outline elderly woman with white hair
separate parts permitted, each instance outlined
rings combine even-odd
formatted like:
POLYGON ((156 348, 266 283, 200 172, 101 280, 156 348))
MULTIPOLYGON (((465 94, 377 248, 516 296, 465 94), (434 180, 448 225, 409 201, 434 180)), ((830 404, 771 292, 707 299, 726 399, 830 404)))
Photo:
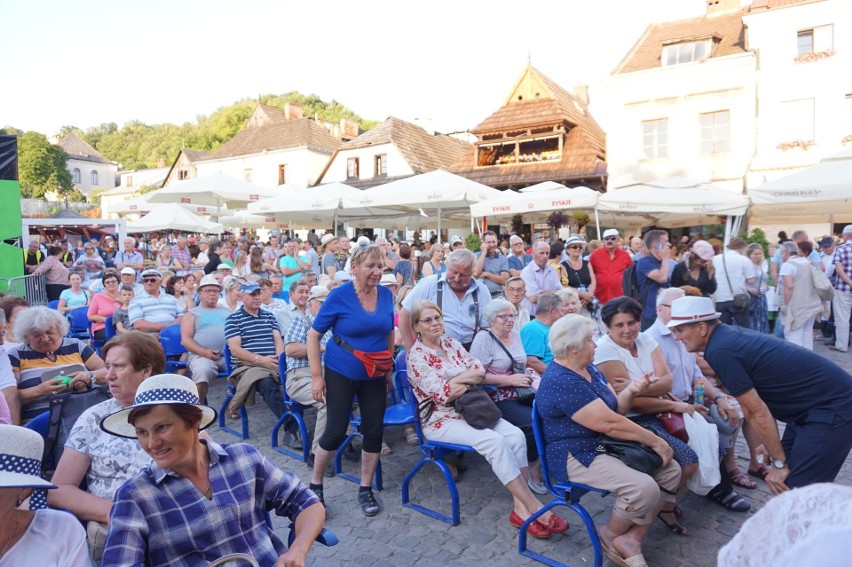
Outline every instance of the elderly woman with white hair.
POLYGON ((223 291, 224 295, 219 300, 217 305, 220 307, 225 307, 232 313, 238 310, 242 305, 242 301, 240 301, 240 293, 239 289, 243 282, 241 279, 235 276, 226 276, 223 281, 223 291))
POLYGON ((483 310, 483 316, 489 328, 479 331, 474 338, 470 351, 471 355, 482 363, 485 369, 484 384, 497 387, 487 391, 501 412, 503 419, 522 430, 526 438, 527 461, 529 472, 526 476, 526 480, 531 490, 538 494, 546 494, 547 490, 543 483, 539 457, 532 430, 531 401, 519 398, 518 388, 529 388, 539 376, 535 371, 526 367, 527 356, 519 332, 513 327, 518 315, 517 309, 509 302, 498 298, 491 301, 483 310))
POLYGON ((665 505, 673 506, 682 471, 672 457, 672 449, 664 440, 623 416, 631 407, 637 395, 645 392, 659 379, 648 374, 639 377, 617 394, 593 362, 596 346, 593 337, 595 326, 593 320, 569 313, 554 323, 549 333, 549 346, 555 358, 544 373, 536 398, 536 407, 541 419, 549 473, 554 482, 570 481, 613 492, 616 497, 613 511, 608 522, 598 530, 604 552, 616 565, 646 566, 642 551, 642 543, 654 518, 665 505), (615 457, 597 450, 601 435, 644 444, 661 458, 662 465, 646 474, 630 467, 615 457))
POLYGON ((20 312, 15 321, 15 335, 23 340, 22 344, 9 350, 8 354, 18 386, 18 392, 21 405, 21 421, 25 422, 48 410, 50 396, 72 390, 85 390, 92 382, 105 383, 106 372, 103 362, 93 349, 80 340, 66 337, 69 325, 65 317, 55 310, 45 307, 32 307, 20 312))

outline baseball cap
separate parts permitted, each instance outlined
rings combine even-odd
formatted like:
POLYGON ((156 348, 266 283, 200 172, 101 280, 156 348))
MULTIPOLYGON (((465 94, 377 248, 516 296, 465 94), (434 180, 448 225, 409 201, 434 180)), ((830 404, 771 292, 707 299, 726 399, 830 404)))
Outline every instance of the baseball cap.
POLYGON ((136 275, 136 271, 132 268, 128 267, 124 267, 120 272, 121 275, 136 275))
POLYGON ((259 285, 255 282, 248 282, 240 286, 240 293, 246 293, 253 294, 261 289, 259 285))
POLYGON ((614 236, 617 237, 619 236, 619 233, 617 229, 611 228, 613 229, 608 229, 603 233, 603 237, 605 238, 614 236))
POLYGON ((388 286, 392 285, 396 286, 399 285, 395 276, 391 273, 384 273, 381 278, 379 284, 384 286, 388 286))
POLYGON ((826 248, 832 245, 834 242, 833 238, 829 236, 827 236, 818 241, 818 247, 821 248, 826 248))
POLYGON ((457 234, 452 236, 451 240, 451 244, 460 243, 464 243, 464 238, 460 235, 457 234))
POLYGON ((145 270, 141 273, 141 277, 151 276, 155 276, 159 278, 162 278, 162 273, 159 271, 155 269, 150 268, 145 270))
POLYGON ((350 281, 351 277, 350 273, 342 270, 338 270, 335 274, 334 278, 340 281, 350 281))
POLYGON ((356 243, 358 247, 365 247, 370 246, 371 242, 369 238, 365 236, 361 236, 357 239, 356 243))
POLYGON ((220 270, 226 270, 230 272, 232 269, 232 267, 225 263, 220 263, 217 267, 217 271, 220 270))
POLYGON ((309 300, 317 300, 321 302, 327 298, 329 291, 327 286, 313 286, 310 291, 309 300))
POLYGON ((846 225, 843 229, 842 233, 843 235, 852 234, 852 224, 848 225, 846 225))
POLYGON ((692 251, 700 258, 706 261, 711 261, 715 255, 715 251, 712 245, 708 242, 703 240, 699 240, 693 244, 692 251))

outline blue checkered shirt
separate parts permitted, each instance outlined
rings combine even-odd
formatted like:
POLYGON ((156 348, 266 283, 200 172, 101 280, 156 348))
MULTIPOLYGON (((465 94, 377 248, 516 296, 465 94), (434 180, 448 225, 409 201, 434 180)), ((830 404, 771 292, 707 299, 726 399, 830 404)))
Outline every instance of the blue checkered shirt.
POLYGON ((304 486, 295 474, 278 469, 249 444, 220 445, 207 440, 210 459, 209 476, 213 494, 212 500, 208 500, 191 482, 167 469, 162 469, 153 464, 125 483, 116 493, 111 513, 102 565, 205 567, 211 562, 227 554, 246 553, 253 556, 261 566, 273 566, 286 547, 265 523, 265 511, 274 509, 277 514, 294 520, 304 510, 319 501, 315 494, 304 486))
MULTIPOLYGON (((834 263, 840 263, 848 276, 852 277, 852 241, 849 241, 838 247, 835 252, 834 259, 834 263)), ((836 279, 834 286, 837 291, 843 292, 848 294, 852 294, 852 289, 839 275, 836 279)))
MULTIPOLYGON (((284 339, 285 348, 288 343, 297 343, 306 344, 308 333, 312 324, 312 316, 309 321, 306 317, 297 316, 292 319, 285 332, 284 339)), ((309 361, 308 357, 292 357, 288 355, 286 358, 287 370, 309 367, 309 361)), ((323 348, 331 338, 331 331, 329 330, 323 336, 320 343, 323 348)), ((323 350, 323 360, 324 358, 324 348, 323 350)))

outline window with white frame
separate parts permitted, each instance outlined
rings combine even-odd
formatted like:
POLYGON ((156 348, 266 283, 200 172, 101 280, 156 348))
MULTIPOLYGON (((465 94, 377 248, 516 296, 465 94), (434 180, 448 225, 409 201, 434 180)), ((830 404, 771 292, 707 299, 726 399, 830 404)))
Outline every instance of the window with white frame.
POLYGON ((98 178, 99 180, 98 173, 96 170, 92 170, 90 176, 90 182, 92 186, 96 186, 99 185, 98 178))
POLYGON ((797 54, 801 55, 809 53, 828 51, 833 49, 833 25, 830 24, 801 30, 797 32, 797 54))
POLYGON ((359 158, 347 158, 347 179, 359 178, 359 158))
POLYGON ((249 183, 251 183, 253 178, 253 169, 251 168, 248 168, 244 169, 244 180, 249 183))
POLYGON ((815 136, 814 130, 815 116, 815 111, 814 98, 793 100, 781 102, 781 117, 783 122, 782 131, 782 138, 781 142, 802 141, 806 141, 813 140, 815 136))
POLYGON ((710 39, 678 43, 664 46, 663 48, 661 60, 663 66, 669 66, 702 61, 709 57, 712 47, 712 43, 710 39))
POLYGON ((380 154, 374 156, 375 173, 373 174, 377 177, 382 176, 387 176, 387 154, 380 154))
POLYGON ((730 112, 726 110, 707 113, 702 113, 699 118, 701 134, 701 154, 714 154, 730 151, 730 112))
POLYGON ((646 159, 664 158, 668 156, 667 145, 668 147, 668 118, 662 118, 653 120, 643 121, 641 125, 642 131, 642 145, 644 157, 646 159))
POLYGON ((79 168, 74 168, 71 173, 72 177, 72 183, 77 184, 81 183, 81 172, 79 168))
POLYGON ((185 169, 181 169, 179 170, 178 171, 178 180, 185 180, 189 179, 189 171, 185 169))

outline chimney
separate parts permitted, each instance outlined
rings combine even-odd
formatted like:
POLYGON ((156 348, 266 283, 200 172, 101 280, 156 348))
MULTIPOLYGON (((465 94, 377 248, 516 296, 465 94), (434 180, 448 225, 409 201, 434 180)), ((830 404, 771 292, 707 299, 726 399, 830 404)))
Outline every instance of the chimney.
POLYGON ((284 104, 284 112, 286 120, 294 120, 299 119, 303 117, 303 111, 302 107, 288 102, 284 104))
POLYGON ((575 85, 573 89, 574 95, 584 106, 588 106, 589 102, 589 89, 588 85, 575 85))
POLYGON ((341 133, 340 138, 345 141, 350 140, 356 138, 359 134, 359 127, 357 121, 351 120, 352 119, 340 118, 340 129, 341 133))
POLYGON ((715 15, 740 10, 742 2, 741 0, 707 0, 707 9, 706 11, 707 15, 715 15))

